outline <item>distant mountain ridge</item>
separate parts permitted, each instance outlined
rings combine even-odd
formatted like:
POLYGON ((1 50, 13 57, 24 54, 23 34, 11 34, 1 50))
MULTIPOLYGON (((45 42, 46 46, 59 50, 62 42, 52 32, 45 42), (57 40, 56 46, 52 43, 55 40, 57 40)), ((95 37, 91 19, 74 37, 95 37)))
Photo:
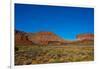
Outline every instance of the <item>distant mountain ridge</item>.
POLYGON ((92 38, 94 38, 94 34, 83 34, 79 35, 79 33, 76 37, 76 40, 75 41, 65 40, 60 37, 52 32, 43 32, 29 33, 23 31, 15 30, 15 44, 18 45, 34 45, 32 44, 41 45, 60 45, 75 44, 83 44, 81 43, 88 44, 93 43, 94 39, 92 38))

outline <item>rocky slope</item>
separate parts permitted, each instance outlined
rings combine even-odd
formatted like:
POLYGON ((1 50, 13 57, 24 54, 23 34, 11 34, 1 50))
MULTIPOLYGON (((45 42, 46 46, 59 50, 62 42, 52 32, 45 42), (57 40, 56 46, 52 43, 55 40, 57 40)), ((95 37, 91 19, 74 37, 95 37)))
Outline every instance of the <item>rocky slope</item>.
POLYGON ((51 32, 40 32, 32 33, 28 33, 21 31, 15 30, 15 45, 35 45, 33 44, 38 45, 45 45, 43 46, 48 45, 59 45, 57 46, 61 45, 74 44, 93 44, 94 42, 94 35, 92 34, 80 34, 76 36, 76 40, 75 41, 65 40, 60 37, 57 35, 51 32))
POLYGON ((29 37, 29 38, 33 43, 41 45, 49 45, 47 44, 51 45, 49 44, 53 45, 51 44, 59 45, 62 43, 60 42, 64 40, 55 34, 51 32, 38 32, 30 36, 29 37))
POLYGON ((21 31, 15 30, 15 45, 29 45, 33 44, 32 41, 29 40, 27 33, 21 31))

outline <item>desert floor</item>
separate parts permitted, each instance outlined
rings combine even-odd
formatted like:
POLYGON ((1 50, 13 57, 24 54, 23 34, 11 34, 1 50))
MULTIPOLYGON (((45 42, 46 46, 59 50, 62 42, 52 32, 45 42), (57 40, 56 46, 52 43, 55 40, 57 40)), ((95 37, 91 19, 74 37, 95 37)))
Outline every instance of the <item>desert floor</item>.
POLYGON ((17 45, 15 48, 15 65, 26 65, 35 64, 39 64, 54 63, 61 63, 72 62, 87 61, 93 61, 94 59, 94 46, 92 45, 74 45, 58 46, 38 46, 34 45, 20 46, 17 45))

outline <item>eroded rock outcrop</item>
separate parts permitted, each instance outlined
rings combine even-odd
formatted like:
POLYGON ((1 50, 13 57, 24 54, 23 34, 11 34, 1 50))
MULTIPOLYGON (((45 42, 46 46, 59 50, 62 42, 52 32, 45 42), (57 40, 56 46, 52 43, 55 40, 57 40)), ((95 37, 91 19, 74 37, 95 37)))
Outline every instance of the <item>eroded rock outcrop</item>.
POLYGON ((21 31, 15 30, 15 45, 29 45, 33 44, 32 41, 29 40, 27 33, 21 31))
POLYGON ((94 40, 94 34, 80 34, 76 36, 77 40, 94 40))
POLYGON ((39 32, 35 33, 35 34, 30 36, 30 40, 36 44, 45 45, 53 45, 51 44, 56 45, 60 45, 62 40, 64 39, 62 39, 58 36, 55 34, 51 32, 39 32))
POLYGON ((28 33, 16 30, 15 31, 15 45, 55 45, 59 46, 60 45, 75 44, 93 44, 94 42, 94 34, 80 34, 76 36, 76 40, 72 41, 68 40, 65 40, 60 37, 52 32, 42 32, 28 33))

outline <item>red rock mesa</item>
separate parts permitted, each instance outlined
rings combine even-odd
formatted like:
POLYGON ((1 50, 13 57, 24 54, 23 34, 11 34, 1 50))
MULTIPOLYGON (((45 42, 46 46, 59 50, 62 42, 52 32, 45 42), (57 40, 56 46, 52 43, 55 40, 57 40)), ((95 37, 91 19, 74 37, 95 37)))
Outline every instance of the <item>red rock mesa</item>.
POLYGON ((77 34, 77 38, 76 36, 77 40, 94 40, 94 34, 79 34, 78 36, 77 34))

